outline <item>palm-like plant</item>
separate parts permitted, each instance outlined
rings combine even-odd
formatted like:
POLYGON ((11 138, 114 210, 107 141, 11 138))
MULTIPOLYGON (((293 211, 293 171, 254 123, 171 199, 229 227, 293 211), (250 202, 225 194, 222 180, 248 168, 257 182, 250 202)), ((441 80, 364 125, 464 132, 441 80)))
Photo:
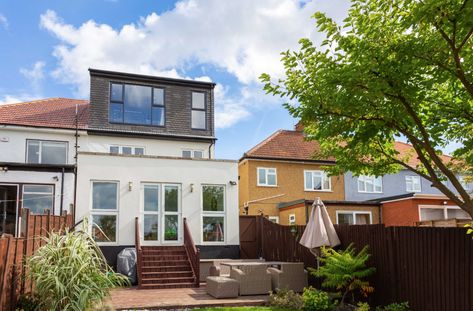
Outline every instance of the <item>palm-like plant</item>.
POLYGON ((125 285, 129 283, 126 277, 116 273, 108 266, 102 253, 93 239, 88 232, 85 222, 81 231, 67 231, 63 233, 51 233, 49 237, 45 237, 46 244, 37 250, 35 254, 27 259, 28 275, 34 283, 34 296, 39 298, 38 310, 89 310, 100 304, 108 294, 111 288, 125 285))
POLYGON ((359 291, 365 296, 374 291, 374 288, 370 286, 368 281, 364 280, 368 276, 375 272, 376 269, 372 267, 366 267, 366 262, 370 256, 368 252, 368 246, 365 246, 357 255, 351 243, 345 250, 337 251, 330 248, 322 248, 322 256, 320 260, 323 265, 317 270, 309 269, 314 276, 325 278, 321 286, 331 289, 335 289, 342 295, 340 303, 344 304, 347 294, 359 291))

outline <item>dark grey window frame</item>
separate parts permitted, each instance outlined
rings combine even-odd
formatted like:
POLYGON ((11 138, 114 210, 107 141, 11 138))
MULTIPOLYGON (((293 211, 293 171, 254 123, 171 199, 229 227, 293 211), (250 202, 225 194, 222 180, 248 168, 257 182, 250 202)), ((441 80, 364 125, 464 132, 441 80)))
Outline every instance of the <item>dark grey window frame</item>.
POLYGON ((142 126, 153 127, 166 128, 166 89, 165 87, 149 85, 145 84, 129 83, 109 81, 109 86, 108 117, 108 122, 111 124, 121 124, 142 126), (150 108, 151 124, 131 123, 125 122, 125 87, 127 85, 134 85, 138 86, 149 87, 151 91, 151 99, 150 108), (110 108, 111 104, 122 104, 122 122, 114 121, 110 120, 110 108), (161 108, 163 109, 164 119, 163 125, 157 125, 153 124, 153 107, 161 108), (112 84, 122 85, 121 101, 112 100, 112 84), (161 89, 163 92, 163 105, 158 105, 154 104, 154 89, 161 89))
POLYGON ((29 141, 48 142, 54 142, 65 143, 66 145, 66 163, 62 163, 66 165, 69 163, 69 142, 67 141, 55 140, 39 139, 27 138, 25 142, 25 163, 40 164, 45 164, 40 162, 36 163, 28 162, 28 143, 29 141))
POLYGON ((207 117, 207 92, 199 90, 191 90, 191 115, 191 121, 190 119, 191 129, 194 130, 202 131, 206 131, 208 130, 207 117), (196 128, 192 127, 192 111, 203 111, 204 113, 204 120, 205 128, 196 128), (193 93, 199 93, 204 94, 204 108, 193 108, 192 96, 193 98, 193 93))

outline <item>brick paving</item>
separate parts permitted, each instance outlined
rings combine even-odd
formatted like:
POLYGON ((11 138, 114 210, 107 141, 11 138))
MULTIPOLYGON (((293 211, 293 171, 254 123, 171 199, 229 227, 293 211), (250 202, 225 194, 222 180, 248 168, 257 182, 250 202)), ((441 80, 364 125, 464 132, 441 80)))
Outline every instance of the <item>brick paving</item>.
POLYGON ((147 309, 151 310, 168 309, 180 309, 204 307, 225 306, 252 306, 265 304, 269 296, 268 295, 250 296, 241 296, 237 298, 223 299, 216 299, 206 293, 204 284, 199 288, 158 289, 145 289, 139 290, 135 287, 114 289, 111 293, 111 304, 117 310, 122 310, 147 309))

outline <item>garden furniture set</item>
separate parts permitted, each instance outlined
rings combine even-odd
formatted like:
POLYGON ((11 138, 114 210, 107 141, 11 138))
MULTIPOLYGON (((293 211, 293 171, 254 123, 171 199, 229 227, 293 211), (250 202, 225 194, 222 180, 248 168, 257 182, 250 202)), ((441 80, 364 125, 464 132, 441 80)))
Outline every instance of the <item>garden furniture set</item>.
POLYGON ((303 288, 307 286, 307 273, 302 262, 286 262, 244 261, 233 261, 223 262, 221 261, 216 263, 209 268, 208 275, 206 282, 207 293, 216 298, 232 298, 247 295, 262 295, 270 293, 272 290, 283 289, 292 290, 296 292, 302 292, 303 288), (221 273, 221 271, 228 272, 230 273, 221 273))

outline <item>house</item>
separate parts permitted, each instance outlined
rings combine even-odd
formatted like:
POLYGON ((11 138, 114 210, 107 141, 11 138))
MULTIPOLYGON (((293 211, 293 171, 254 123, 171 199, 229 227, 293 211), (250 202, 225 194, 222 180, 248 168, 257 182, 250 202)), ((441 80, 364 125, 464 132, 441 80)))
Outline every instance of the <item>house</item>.
MULTIPOLYGON (((305 140, 302 127, 296 126, 295 130, 279 130, 245 153, 239 162, 238 168, 240 184, 239 191, 239 202, 240 214, 253 215, 263 215, 280 224, 305 224, 308 214, 306 204, 318 197, 326 204, 333 222, 337 223, 337 211, 343 210, 347 213, 364 212, 369 216, 369 223, 378 223, 378 204, 369 203, 364 205, 357 202, 346 202, 344 191, 344 176, 329 176, 324 170, 324 166, 334 165, 335 159, 331 158, 319 160, 314 160, 313 155, 321 146, 316 142, 305 140)), ((341 218, 345 215, 339 212, 341 218)))
MULTIPOLYGON (((194 243, 200 250, 200 258, 234 258, 239 256, 238 170, 236 161, 214 159, 215 144, 213 83, 124 73, 90 69, 90 100, 49 99, 0 107, 0 138, 1 161, 0 184, 24 185, 34 181, 41 185, 51 185, 50 190, 57 203, 47 205, 55 214, 65 209, 74 213, 75 223, 87 218, 91 221, 91 232, 110 263, 114 263, 119 252, 126 247, 135 247, 135 237, 151 252, 165 251, 171 247, 185 261, 186 252, 181 250, 184 240, 184 218, 194 243), (57 157, 65 147, 67 157, 59 163, 47 163, 41 160, 57 157), (33 153, 41 159, 38 164, 27 163, 33 153), (40 140, 38 150, 28 142, 33 139, 40 140), (137 216, 140 229, 139 236, 135 234, 135 220, 137 216)), ((15 210, 26 205, 25 191, 31 188, 23 186, 18 205, 15 210)), ((16 187, 7 194, 14 198, 16 187)), ((185 282, 197 276, 186 275, 185 282)), ((45 210, 46 203, 37 203, 45 210)), ((16 215, 16 227, 21 219, 16 215)), ((37 186, 35 196, 42 189, 37 186)))

